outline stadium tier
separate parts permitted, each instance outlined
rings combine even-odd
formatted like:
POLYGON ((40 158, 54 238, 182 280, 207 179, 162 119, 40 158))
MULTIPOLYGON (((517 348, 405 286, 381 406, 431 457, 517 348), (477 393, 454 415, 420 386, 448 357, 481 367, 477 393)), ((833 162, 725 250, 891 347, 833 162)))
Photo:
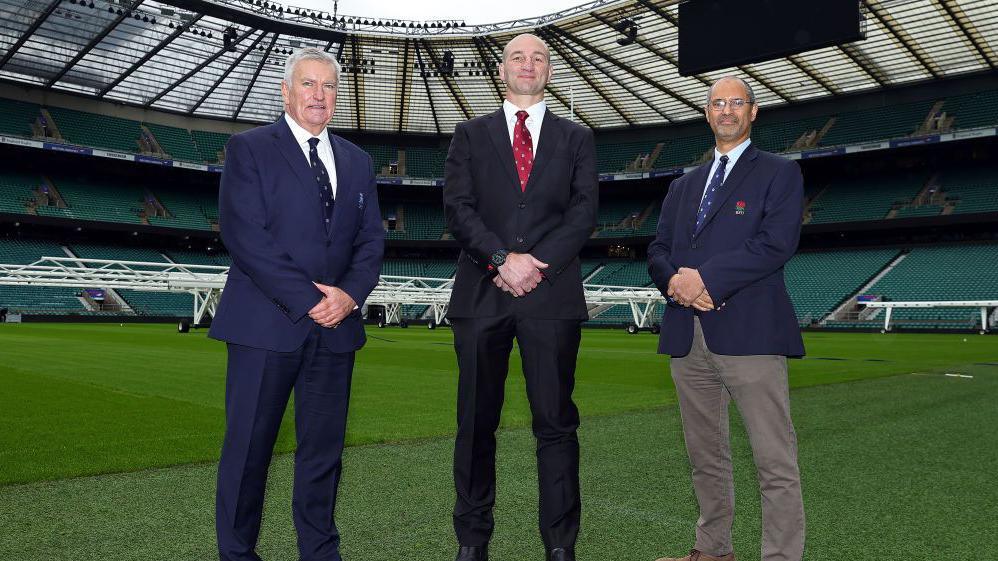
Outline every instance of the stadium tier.
POLYGON ((29 213, 29 208, 36 199, 34 192, 42 183, 41 176, 36 174, 22 173, 10 171, 0 171, 0 212, 19 213, 29 213))
POLYGON ((382 217, 386 224, 386 240, 439 240, 444 237, 445 223, 442 204, 418 203, 396 203, 386 202, 381 205, 382 217), (394 220, 394 228, 391 227, 394 220))
POLYGON ((8 99, 0 98, 0 134, 7 134, 19 136, 29 137, 33 136, 32 124, 41 116, 40 110, 42 108, 37 104, 8 99))
MULTIPOLYGON (((799 141, 804 140, 796 149, 818 146, 834 146, 906 137, 915 134, 925 122, 936 103, 940 102, 939 117, 946 117, 943 130, 975 128, 998 125, 998 90, 988 90, 943 98, 838 112, 803 118, 768 118, 765 112, 753 129, 753 141, 762 149, 778 153, 788 151, 799 141), (828 129, 821 138, 816 137, 827 125, 828 129)), ((61 135, 70 143, 129 152, 139 152, 143 125, 149 130, 163 151, 174 159, 202 163, 220 163, 229 134, 181 128, 56 107, 46 107, 61 135)), ((637 141, 618 141, 597 137, 597 170, 602 173, 670 168, 694 165, 702 160, 713 144, 713 138, 704 126, 704 133, 675 137, 666 132, 660 138, 637 141)), ((400 151, 405 151, 405 167, 400 175, 417 178, 441 178, 447 151, 445 147, 408 146, 364 142, 360 145, 372 156, 376 173, 391 176, 390 162, 401 162, 400 151)), ((41 105, 0 98, 0 133, 29 137, 33 136, 32 125, 41 115, 41 105)))
MULTIPOLYGON (((37 315, 88 314, 87 309, 77 296, 80 290, 75 288, 28 286, 19 285, 0 285, 0 308, 8 308, 10 313, 30 314, 37 315)), ((31 240, 0 240, 0 263, 9 264, 32 264, 44 256, 53 257, 67 256, 60 244, 31 240)))
MULTIPOLYGON (((923 301, 998 300, 998 243, 960 246, 915 248, 865 292, 893 301, 923 301)), ((978 308, 937 308, 915 309, 896 308, 892 314, 892 324, 905 327, 938 329, 943 328, 973 329, 980 326, 980 313, 978 308)), ((880 311, 865 322, 856 322, 848 326, 880 328, 884 311, 880 311)))
POLYGON ((83 220, 135 224, 143 224, 141 215, 145 194, 142 188, 134 186, 107 184, 75 179, 65 176, 55 176, 52 181, 65 203, 66 207, 46 206, 38 206, 36 210, 39 215, 83 220))
POLYGON ((195 265, 227 266, 231 266, 231 258, 227 253, 221 252, 211 252, 188 250, 176 250, 170 249, 162 253, 175 263, 195 265))
POLYGON ((929 174, 895 174, 835 180, 816 196, 805 213, 805 223, 813 224, 887 219, 892 211, 910 203, 925 186, 929 174))
POLYGON ((940 184, 947 206, 952 206, 951 213, 960 214, 998 211, 998 171, 992 166, 988 167, 964 168, 944 171, 940 178, 940 184))
POLYGON ((157 189, 154 196, 167 212, 168 216, 147 216, 147 220, 150 225, 169 227, 182 229, 213 230, 213 224, 217 222, 217 197, 213 194, 176 191, 165 189, 157 189))
POLYGON ((865 250, 812 252, 796 254, 785 266, 785 280, 801 326, 810 325, 824 318, 875 276, 880 271, 900 252, 895 249, 873 249, 865 250))
POLYGON ((837 114, 835 123, 819 142, 823 146, 833 146, 911 136, 925 120, 933 104, 931 100, 840 113, 837 114))

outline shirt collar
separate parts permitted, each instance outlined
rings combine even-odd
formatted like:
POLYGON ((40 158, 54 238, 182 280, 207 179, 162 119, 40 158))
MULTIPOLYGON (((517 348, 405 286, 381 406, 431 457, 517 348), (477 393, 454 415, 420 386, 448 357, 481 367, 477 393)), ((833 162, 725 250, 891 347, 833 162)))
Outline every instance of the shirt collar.
MULTIPOLYGON (((528 118, 538 122, 542 121, 546 108, 546 102, 542 100, 527 108, 528 118)), ((503 109, 507 122, 511 121, 515 122, 516 118, 516 113, 521 110, 521 109, 508 100, 503 100, 503 109)))
MULTIPOLYGON (((733 168, 734 164, 751 143, 751 139, 748 138, 725 154, 729 157, 728 168, 729 169, 733 168)), ((715 146, 714 153, 714 159, 716 163, 719 160, 722 155, 715 146)))
POLYGON ((313 135, 302 127, 292 118, 285 112, 284 117, 292 133, 299 145, 305 146, 310 138, 316 137, 320 139, 321 142, 329 142, 327 130, 325 129, 318 135, 313 135))

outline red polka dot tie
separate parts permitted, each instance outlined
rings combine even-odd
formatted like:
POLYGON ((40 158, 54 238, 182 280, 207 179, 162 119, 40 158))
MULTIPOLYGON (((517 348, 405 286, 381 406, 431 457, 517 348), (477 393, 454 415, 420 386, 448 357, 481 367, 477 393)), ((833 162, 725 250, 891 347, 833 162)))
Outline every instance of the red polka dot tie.
POLYGON ((519 178, 520 182, 521 191, 524 191, 533 165, 533 154, 532 137, 525 123, 528 116, 526 111, 521 110, 516 113, 517 121, 514 127, 513 138, 513 152, 519 178))

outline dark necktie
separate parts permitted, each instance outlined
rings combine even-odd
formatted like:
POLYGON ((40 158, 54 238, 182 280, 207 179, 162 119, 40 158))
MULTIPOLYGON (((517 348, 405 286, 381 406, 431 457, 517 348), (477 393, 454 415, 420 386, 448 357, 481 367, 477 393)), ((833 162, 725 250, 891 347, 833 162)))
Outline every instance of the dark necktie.
POLYGON ((517 121, 514 127, 513 136, 513 152, 521 187, 521 191, 524 191, 533 165, 533 154, 532 137, 525 123, 529 115, 526 111, 521 110, 516 113, 517 121))
POLYGON ((326 168, 320 159, 317 150, 317 146, 320 141, 319 138, 314 137, 307 140, 310 147, 309 155, 310 165, 318 187, 320 200, 323 209, 324 223, 327 229, 330 227, 335 201, 332 192, 331 182, 326 168))
POLYGON ((723 183, 726 165, 729 160, 728 155, 720 156, 720 163, 716 170, 707 187, 698 211, 694 235, 698 234, 702 228, 715 196, 716 191, 720 189, 723 183))

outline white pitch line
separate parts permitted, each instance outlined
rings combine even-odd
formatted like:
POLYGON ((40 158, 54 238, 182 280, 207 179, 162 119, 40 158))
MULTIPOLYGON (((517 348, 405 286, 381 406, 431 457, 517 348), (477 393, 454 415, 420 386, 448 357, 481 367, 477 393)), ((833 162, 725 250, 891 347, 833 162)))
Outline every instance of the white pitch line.
POLYGON ((972 375, 968 375, 956 373, 945 373, 944 375, 948 377, 967 378, 972 379, 973 377, 972 375))

